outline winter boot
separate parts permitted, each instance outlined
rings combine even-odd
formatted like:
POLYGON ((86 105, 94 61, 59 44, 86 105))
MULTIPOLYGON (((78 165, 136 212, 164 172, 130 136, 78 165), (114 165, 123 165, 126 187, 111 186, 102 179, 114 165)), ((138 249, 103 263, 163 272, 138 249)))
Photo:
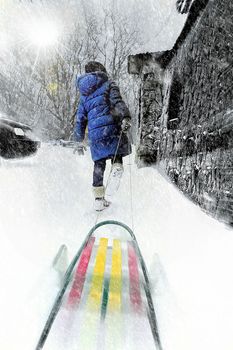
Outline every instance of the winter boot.
POLYGON ((114 194, 118 189, 119 188, 121 179, 124 171, 123 164, 121 163, 114 163, 112 166, 112 170, 110 176, 107 189, 107 194, 110 196, 114 194))
POLYGON ((97 211, 101 211, 109 207, 110 203, 111 202, 106 201, 104 197, 105 193, 105 189, 104 186, 94 187, 93 185, 93 191, 95 199, 94 208, 97 211))

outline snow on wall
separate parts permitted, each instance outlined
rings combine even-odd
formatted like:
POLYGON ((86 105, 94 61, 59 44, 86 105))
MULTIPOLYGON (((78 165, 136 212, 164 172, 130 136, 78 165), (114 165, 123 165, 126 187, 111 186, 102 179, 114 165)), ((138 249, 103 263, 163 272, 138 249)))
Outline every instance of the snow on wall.
POLYGON ((163 160, 168 174, 181 190, 189 195, 203 207, 227 222, 233 222, 233 191, 231 178, 232 170, 232 124, 233 118, 232 107, 232 57, 231 53, 233 48, 232 35, 233 26, 231 20, 233 12, 233 3, 226 0, 222 2, 220 10, 218 1, 195 0, 192 5, 187 21, 183 30, 172 50, 159 53, 131 56, 129 60, 129 72, 141 75, 141 91, 138 140, 138 158, 149 163, 163 160))

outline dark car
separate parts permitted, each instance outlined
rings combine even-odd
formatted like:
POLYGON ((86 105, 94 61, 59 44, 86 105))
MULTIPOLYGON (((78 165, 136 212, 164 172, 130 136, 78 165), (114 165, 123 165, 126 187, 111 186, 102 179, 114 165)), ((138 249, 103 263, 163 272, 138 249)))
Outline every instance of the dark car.
POLYGON ((40 141, 36 139, 36 138, 33 134, 32 129, 27 125, 13 121, 9 119, 3 118, 0 117, 0 156, 7 159, 14 158, 18 158, 32 155, 37 151, 40 146, 40 141))

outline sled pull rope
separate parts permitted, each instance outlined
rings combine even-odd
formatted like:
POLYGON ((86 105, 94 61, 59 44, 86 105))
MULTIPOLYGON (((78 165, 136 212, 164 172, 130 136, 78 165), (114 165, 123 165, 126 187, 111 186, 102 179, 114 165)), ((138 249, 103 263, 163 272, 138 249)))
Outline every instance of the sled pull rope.
POLYGON ((121 140, 123 134, 123 130, 121 130, 121 131, 118 142, 117 146, 113 159, 112 166, 111 164, 111 169, 109 175, 107 179, 106 188, 107 189, 109 182, 111 174, 113 169, 113 164, 114 166, 115 162, 118 152, 121 140))
MULTIPOLYGON (((130 183, 130 211, 131 221, 133 232, 134 230, 134 222, 133 203, 133 193, 132 174, 132 157, 130 151, 130 143, 129 145, 129 169, 130 175, 129 173, 130 183)), ((115 163, 115 162, 120 144, 122 138, 123 132, 123 130, 121 130, 117 146, 113 159, 110 172, 107 179, 106 188, 107 189, 112 171, 113 170, 113 166, 115 163)), ((98 212, 96 216, 95 225, 96 225, 98 221, 101 214, 101 212, 98 212)))
MULTIPOLYGON (((121 140, 123 134, 123 130, 121 130, 121 131, 118 142, 116 150, 113 158, 113 162, 112 163, 110 172, 108 176, 105 188, 106 191, 110 180, 110 178, 113 168, 113 166, 115 162, 119 148, 121 140)), ((101 212, 99 211, 96 216, 95 225, 96 225, 101 214, 101 212)))
MULTIPOLYGON (((132 174, 132 160, 131 153, 129 153, 129 169, 130 175, 129 173, 130 183, 130 207, 131 215, 132 229, 134 232, 134 221, 133 204, 133 191, 132 174)), ((130 149, 130 144, 129 147, 130 149)))

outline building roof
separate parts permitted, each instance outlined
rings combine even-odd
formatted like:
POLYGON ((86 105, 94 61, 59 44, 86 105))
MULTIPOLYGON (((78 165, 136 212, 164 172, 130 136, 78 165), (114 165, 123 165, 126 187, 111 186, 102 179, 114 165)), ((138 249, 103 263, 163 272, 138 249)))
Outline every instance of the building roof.
POLYGON ((200 17, 210 0, 194 0, 191 6, 188 14, 187 19, 183 28, 172 49, 167 51, 151 53, 145 53, 134 55, 129 56, 128 65, 128 69, 130 74, 139 74, 142 70, 143 65, 150 60, 159 63, 162 68, 165 68, 176 54, 177 52, 184 43, 187 37, 196 23, 198 18, 200 17), (136 68, 135 64, 138 64, 138 67, 136 68))

